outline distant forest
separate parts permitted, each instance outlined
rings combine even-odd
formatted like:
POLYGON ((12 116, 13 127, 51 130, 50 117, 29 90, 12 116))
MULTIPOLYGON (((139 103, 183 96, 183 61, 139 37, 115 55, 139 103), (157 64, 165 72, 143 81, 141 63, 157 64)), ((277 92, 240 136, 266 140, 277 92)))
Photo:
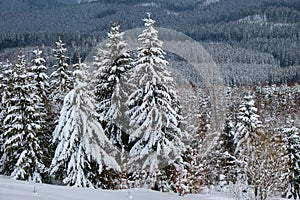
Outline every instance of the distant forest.
POLYGON ((274 79, 257 80, 261 82, 299 82, 300 78, 300 2, 296 0, 223 0, 218 1, 198 0, 185 0, 171 1, 163 0, 152 2, 148 0, 101 0, 89 3, 73 4, 64 4, 62 0, 1 0, 0 5, 0 48, 1 57, 9 57, 8 49, 12 48, 41 46, 52 47, 59 34, 63 38, 76 62, 76 54, 79 47, 83 59, 95 45, 105 37, 111 23, 115 21, 119 23, 123 31, 142 26, 141 19, 148 10, 158 21, 157 26, 172 29, 182 32, 203 44, 212 55, 216 63, 220 64, 222 70, 228 73, 226 82, 232 84, 244 84, 245 80, 233 80, 232 75, 237 68, 248 68, 251 64, 253 73, 257 71, 256 65, 263 65, 272 72, 283 75, 274 79))

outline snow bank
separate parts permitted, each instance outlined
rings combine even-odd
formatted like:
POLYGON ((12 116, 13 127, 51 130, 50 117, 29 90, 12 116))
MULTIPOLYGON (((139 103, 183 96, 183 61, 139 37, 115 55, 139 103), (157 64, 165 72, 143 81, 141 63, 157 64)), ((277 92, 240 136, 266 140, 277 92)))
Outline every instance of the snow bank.
POLYGON ((95 189, 80 188, 63 186, 58 186, 43 184, 37 184, 20 181, 13 180, 3 176, 0 176, 0 199, 3 200, 82 200, 86 199, 91 200, 127 200, 131 199, 136 200, 190 200, 228 200, 232 199, 228 193, 223 193, 213 192, 209 194, 187 195, 180 198, 177 194, 171 193, 164 193, 143 189, 122 190, 114 191, 95 189), (34 193, 34 185, 35 187, 36 193, 34 193))

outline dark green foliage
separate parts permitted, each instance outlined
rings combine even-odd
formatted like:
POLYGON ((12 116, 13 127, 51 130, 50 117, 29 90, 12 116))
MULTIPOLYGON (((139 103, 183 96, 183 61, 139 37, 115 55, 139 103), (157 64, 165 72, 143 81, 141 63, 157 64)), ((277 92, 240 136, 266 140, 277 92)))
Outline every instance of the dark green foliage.
POLYGON ((113 23, 108 34, 109 41, 106 45, 107 49, 99 49, 99 54, 95 58, 94 66, 96 67, 97 71, 95 72, 94 79, 95 86, 94 91, 97 102, 97 112, 100 116, 100 120, 107 136, 112 142, 120 147, 123 145, 123 140, 127 141, 128 137, 124 129, 122 129, 126 122, 125 121, 126 117, 124 113, 126 109, 124 103, 128 96, 128 88, 126 88, 127 81, 127 74, 126 74, 131 67, 131 59, 129 54, 126 49, 126 43, 123 39, 123 33, 118 30, 120 26, 115 23, 113 23))

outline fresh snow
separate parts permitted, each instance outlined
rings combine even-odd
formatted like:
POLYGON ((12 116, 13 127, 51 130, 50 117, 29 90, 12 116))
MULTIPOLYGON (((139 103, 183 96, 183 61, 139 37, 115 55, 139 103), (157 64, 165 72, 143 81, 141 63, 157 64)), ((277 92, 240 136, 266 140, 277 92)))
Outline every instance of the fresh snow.
POLYGON ((207 6, 211 4, 219 2, 221 0, 205 0, 202 5, 205 6, 207 6))
POLYGON ((62 186, 57 186, 45 184, 35 184, 31 182, 17 181, 0 175, 0 199, 3 200, 67 200, 82 200, 86 199, 91 200, 125 200, 129 199, 138 200, 193 200, 233 200, 229 193, 214 192, 203 194, 198 194, 182 196, 178 196, 178 194, 170 193, 166 193, 158 192, 146 189, 117 190, 106 190, 86 188, 81 188, 62 186))
POLYGON ((267 21, 267 16, 265 15, 255 14, 257 15, 253 15, 245 17, 239 20, 239 22, 246 23, 260 23, 258 24, 266 23, 267 21))

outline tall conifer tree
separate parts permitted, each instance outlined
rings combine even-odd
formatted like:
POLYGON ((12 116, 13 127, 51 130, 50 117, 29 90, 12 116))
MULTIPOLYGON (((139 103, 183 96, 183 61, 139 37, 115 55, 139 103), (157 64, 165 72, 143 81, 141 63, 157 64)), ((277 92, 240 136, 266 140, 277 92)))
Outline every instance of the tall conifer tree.
POLYGON ((143 20, 145 23, 145 28, 139 36, 139 41, 143 44, 138 50, 138 56, 136 61, 132 79, 136 81, 137 88, 129 97, 127 104, 130 109, 128 113, 130 117, 130 124, 133 130, 130 134, 130 142, 135 143, 129 152, 130 158, 129 162, 132 171, 144 171, 150 176, 146 177, 152 179, 150 188, 154 188, 156 179, 161 167, 173 164, 176 160, 180 160, 184 146, 182 139, 183 133, 179 127, 179 121, 180 117, 179 113, 177 97, 174 88, 173 80, 166 68, 168 64, 164 57, 165 53, 162 49, 162 43, 158 38, 158 31, 153 28, 155 22, 148 13, 147 18, 143 20))
POLYGON ((114 158, 109 154, 116 150, 105 135, 101 125, 96 118, 94 96, 88 83, 89 77, 87 66, 84 64, 79 62, 76 66, 77 70, 74 71, 75 79, 74 88, 66 95, 62 109, 60 113, 59 122, 53 134, 53 141, 58 143, 51 166, 51 174, 57 174, 61 179, 62 177, 64 183, 72 186, 83 187, 106 187, 101 179, 101 173, 107 170, 120 171, 119 166, 114 158))
POLYGON ((40 143, 40 133, 43 123, 42 118, 44 114, 40 103, 41 101, 39 97, 36 93, 36 88, 33 79, 33 75, 29 71, 26 65, 24 56, 20 50, 17 63, 15 65, 10 76, 11 80, 7 80, 12 84, 8 85, 10 93, 7 97, 5 107, 7 110, 5 114, 3 123, 4 127, 4 131, 3 136, 4 140, 3 149, 4 152, 1 159, 1 172, 7 175, 11 175, 14 179, 29 180, 33 180, 41 183, 45 167, 43 163, 44 158, 40 143))
POLYGON ((121 128, 127 123, 123 121, 126 119, 126 115, 124 113, 126 109, 124 103, 128 97, 128 89, 126 85, 129 77, 125 73, 130 69, 130 65, 131 59, 129 54, 126 49, 126 43, 123 39, 123 34, 125 33, 120 33, 119 28, 120 26, 115 23, 113 23, 108 34, 109 42, 106 44, 107 50, 100 50, 102 55, 96 56, 94 65, 97 67, 97 71, 95 74, 95 92, 97 103, 97 112, 100 114, 102 123, 105 127, 105 133, 113 143, 118 145, 122 145, 122 134, 124 135, 125 130, 121 128))

